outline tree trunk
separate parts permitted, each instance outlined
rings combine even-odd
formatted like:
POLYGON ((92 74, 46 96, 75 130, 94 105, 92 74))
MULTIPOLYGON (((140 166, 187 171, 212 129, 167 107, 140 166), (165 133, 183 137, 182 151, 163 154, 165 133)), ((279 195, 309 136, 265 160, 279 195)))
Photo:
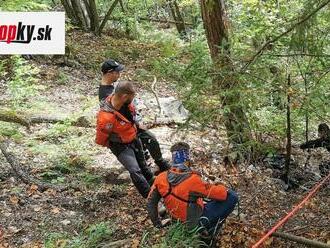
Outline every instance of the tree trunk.
POLYGON ((78 21, 75 18, 74 12, 70 3, 68 0, 61 0, 61 2, 64 7, 66 13, 69 19, 73 21, 75 23, 78 21))
POLYGON ((114 0, 114 1, 110 7, 103 20, 99 28, 98 33, 101 33, 105 25, 109 19, 116 5, 118 4, 119 0, 114 0))
POLYGON ((71 0, 71 3, 73 10, 74 13, 79 26, 85 30, 88 30, 87 24, 85 19, 84 14, 82 9, 81 4, 79 0, 71 0))
POLYGON ((84 4, 86 8, 88 15, 90 24, 89 26, 91 31, 96 34, 98 35, 97 30, 98 32, 99 24, 99 18, 96 5, 95 0, 84 0, 84 4))
POLYGON ((122 0, 119 0, 119 1, 121 8, 122 12, 124 13, 126 11, 122 0))
POLYGON ((230 49, 228 39, 229 38, 228 31, 228 21, 226 15, 225 8, 223 0, 200 0, 201 5, 202 17, 209 47, 212 59, 217 60, 219 56, 223 52, 228 54, 230 49), (220 53, 220 49, 223 45, 224 50, 220 53))
POLYGON ((84 20, 84 22, 87 28, 87 30, 92 30, 91 27, 91 21, 89 11, 90 13, 89 4, 88 2, 84 0, 81 0, 79 1, 80 5, 84 20))
POLYGON ((286 149, 285 168, 285 179, 287 184, 289 184, 289 174, 290 170, 291 154, 291 97, 290 93, 291 83, 291 76, 289 73, 287 81, 287 92, 288 90, 287 97, 287 140, 286 149))
POLYGON ((91 15, 91 22, 93 22, 93 32, 97 34, 99 34, 98 32, 100 23, 99 22, 99 16, 98 14, 96 5, 95 0, 89 0, 89 4, 92 17, 91 15))
POLYGON ((168 4, 170 8, 172 16, 173 16, 174 22, 176 26, 178 32, 181 36, 185 36, 186 34, 186 30, 183 18, 182 17, 181 13, 177 4, 176 0, 172 1, 173 0, 168 0, 168 4))
POLYGON ((186 29, 184 20, 182 16, 178 5, 176 1, 174 0, 173 4, 175 9, 176 17, 175 21, 176 21, 177 28, 181 36, 186 36, 187 32, 186 34, 186 29))
POLYGON ((86 18, 85 19, 87 20, 89 29, 92 31, 94 30, 94 26, 93 19, 91 11, 90 2, 89 4, 88 0, 83 0, 84 6, 85 6, 84 11, 86 12, 85 14, 86 18))
POLYGON ((247 118, 240 102, 240 96, 239 91, 235 88, 238 84, 238 80, 233 73, 234 67, 230 59, 230 49, 228 29, 228 22, 225 9, 224 0, 200 0, 201 9, 204 26, 212 60, 214 65, 214 70, 217 72, 222 71, 222 75, 215 78, 213 80, 214 87, 225 94, 221 96, 222 107, 226 109, 224 112, 225 125, 230 143, 234 145, 234 146, 245 143, 251 139, 251 135, 247 118))

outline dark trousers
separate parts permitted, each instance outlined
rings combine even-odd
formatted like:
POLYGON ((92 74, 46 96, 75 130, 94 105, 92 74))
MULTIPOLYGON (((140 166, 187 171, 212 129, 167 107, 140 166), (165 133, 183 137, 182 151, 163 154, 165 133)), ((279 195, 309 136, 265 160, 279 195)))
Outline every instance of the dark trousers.
POLYGON ((116 143, 110 143, 110 149, 117 158, 120 163, 127 169, 130 174, 133 183, 141 195, 146 199, 150 190, 150 186, 153 181, 153 174, 147 165, 145 160, 141 141, 139 139, 135 139, 132 143, 128 144, 116 143))
POLYGON ((150 131, 141 129, 138 129, 138 136, 140 139, 143 145, 144 149, 147 149, 154 160, 156 165, 159 167, 160 172, 168 170, 170 167, 169 163, 164 159, 163 159, 161 151, 160 146, 156 138, 150 131))
POLYGON ((209 234, 213 233, 218 222, 220 219, 220 221, 226 219, 229 215, 234 209, 238 201, 238 197, 237 193, 232 190, 228 190, 227 199, 224 201, 219 201, 211 200, 210 202, 206 203, 204 207, 203 212, 201 219, 201 225, 206 228, 209 234))

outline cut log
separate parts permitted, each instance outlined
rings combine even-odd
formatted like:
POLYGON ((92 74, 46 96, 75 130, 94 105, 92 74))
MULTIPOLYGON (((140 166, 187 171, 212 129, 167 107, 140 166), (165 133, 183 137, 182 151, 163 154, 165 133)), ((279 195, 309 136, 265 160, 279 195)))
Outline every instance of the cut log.
MULTIPOLYGON (((64 123, 67 119, 60 118, 56 117, 44 116, 26 116, 7 110, 0 110, 0 121, 15 123, 22 125, 28 128, 29 129, 31 125, 35 124, 46 123, 64 123)), ((91 124, 87 119, 85 116, 82 116, 71 122, 72 127, 73 126, 89 128, 95 127, 95 124, 91 124)))
POLYGON ((276 232, 271 235, 273 236, 296 242, 302 244, 307 245, 311 247, 322 248, 330 248, 330 245, 325 243, 320 242, 315 240, 311 240, 303 237, 297 236, 291 234, 280 232, 276 232))

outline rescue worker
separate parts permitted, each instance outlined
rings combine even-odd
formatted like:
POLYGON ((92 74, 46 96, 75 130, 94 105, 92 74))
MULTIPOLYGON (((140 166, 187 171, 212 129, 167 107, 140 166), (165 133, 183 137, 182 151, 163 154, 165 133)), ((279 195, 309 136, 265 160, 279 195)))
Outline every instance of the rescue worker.
MULTIPOLYGON (((329 126, 325 123, 321 123, 318 127, 318 134, 319 138, 314 140, 311 140, 300 145, 300 148, 303 149, 323 147, 327 149, 328 152, 330 152, 330 130, 329 126)), ((330 161, 324 161, 319 165, 319 169, 322 176, 324 176, 329 172, 330 166, 330 161)))
MULTIPOLYGON (((120 77, 120 73, 124 70, 124 65, 117 62, 115 60, 109 59, 102 64, 101 68, 102 76, 102 80, 99 86, 99 101, 102 102, 107 96, 111 95, 114 90, 114 84, 120 77)), ((156 165, 159 167, 159 172, 169 169, 170 165, 162 156, 160 146, 155 136, 142 125, 140 124, 137 131, 139 137, 143 145, 143 148, 148 150, 151 156, 154 160, 156 165)), ((137 119, 142 119, 142 117, 138 116, 137 119)))
POLYGON ((147 165, 144 156, 141 142, 137 135, 138 124, 135 121, 136 115, 134 105, 131 103, 135 95, 135 90, 132 83, 127 81, 118 83, 113 95, 108 96, 105 100, 101 102, 100 109, 97 115, 96 140, 95 140, 97 144, 108 147, 117 158, 120 163, 128 170, 133 183, 141 195, 145 198, 148 196, 153 179, 153 174, 147 165))
POLYGON ((213 233, 219 220, 224 220, 233 210, 238 200, 237 194, 224 186, 211 184, 204 182, 198 172, 193 171, 189 166, 190 162, 189 155, 189 144, 180 142, 173 145, 171 148, 173 162, 170 170, 160 173, 156 178, 149 194, 147 208, 149 216, 154 226, 160 228, 167 224, 167 221, 162 222, 159 217, 158 208, 158 202, 163 198, 164 204, 170 216, 175 219, 187 224, 188 228, 193 228, 199 225, 205 228, 208 234, 213 233), (203 199, 211 199, 205 204, 203 199))

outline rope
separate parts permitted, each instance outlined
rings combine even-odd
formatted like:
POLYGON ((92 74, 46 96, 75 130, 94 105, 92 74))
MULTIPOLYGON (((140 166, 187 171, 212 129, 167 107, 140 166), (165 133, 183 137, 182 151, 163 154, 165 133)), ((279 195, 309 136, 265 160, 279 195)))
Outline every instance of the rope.
POLYGON ((283 218, 267 233, 255 244, 251 247, 253 248, 257 248, 258 247, 267 239, 280 227, 300 209, 319 189, 330 177, 330 172, 323 180, 313 187, 313 188, 305 198, 290 212, 283 218))

